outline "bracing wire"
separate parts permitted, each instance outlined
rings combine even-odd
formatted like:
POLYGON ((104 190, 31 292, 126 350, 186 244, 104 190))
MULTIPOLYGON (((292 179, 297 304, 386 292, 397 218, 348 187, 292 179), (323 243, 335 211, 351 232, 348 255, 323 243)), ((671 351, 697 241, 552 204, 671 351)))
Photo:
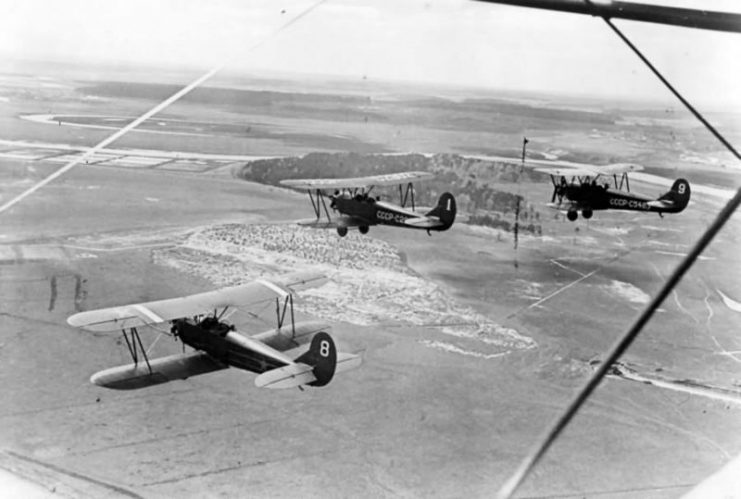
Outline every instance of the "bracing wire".
MULTIPOLYGON (((703 251, 730 218, 741 203, 741 187, 734 196, 722 209, 691 250, 670 275, 664 285, 640 315, 632 326, 613 346, 603 361, 552 426, 547 430, 534 448, 525 458, 516 470, 499 490, 497 496, 501 499, 507 499, 511 497, 597 387, 611 366, 629 347, 664 300, 692 266, 703 251)), ((602 18, 618 36, 622 39, 685 106, 736 158, 741 159, 737 151, 661 74, 640 51, 607 17, 602 18)), ((584 0, 592 7, 591 0, 584 0)))
MULTIPOLYGON (((151 117, 160 112, 186 95, 217 73, 227 64, 225 62, 216 66, 157 105, 124 127, 118 130, 91 148, 25 191, 0 206, 0 213, 4 212, 49 183, 72 169, 83 161, 118 139, 151 117)), ((327 0, 319 0, 302 11, 262 39, 240 52, 240 55, 252 51, 311 12, 327 0)))

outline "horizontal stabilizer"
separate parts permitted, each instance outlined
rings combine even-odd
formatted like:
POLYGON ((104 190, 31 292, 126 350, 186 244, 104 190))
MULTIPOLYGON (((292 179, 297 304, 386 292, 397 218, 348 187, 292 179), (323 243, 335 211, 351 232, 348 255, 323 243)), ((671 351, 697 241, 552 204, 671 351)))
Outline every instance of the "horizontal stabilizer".
POLYGON ((404 220, 405 225, 407 225, 418 228, 430 229, 439 227, 444 224, 438 219, 430 217, 417 217, 415 218, 408 218, 404 220))
POLYGON ((335 370, 335 374, 341 372, 347 371, 359 367, 362 363, 362 357, 358 355, 342 352, 338 352, 337 357, 337 362, 335 370))
POLYGON ((656 200, 647 202, 648 206, 662 210, 668 210, 674 208, 675 204, 673 201, 667 200, 656 200))
POLYGON ((90 379, 92 383, 106 388, 124 390, 143 388, 220 370, 228 367, 204 352, 193 352, 186 354, 178 354, 150 360, 148 365, 145 361, 107 369, 94 374, 90 379))
POLYGON ((286 366, 268 371, 256 377, 255 382, 255 386, 264 388, 279 389, 292 388, 312 383, 316 381, 316 377, 314 376, 312 367, 302 363, 294 363, 286 366))

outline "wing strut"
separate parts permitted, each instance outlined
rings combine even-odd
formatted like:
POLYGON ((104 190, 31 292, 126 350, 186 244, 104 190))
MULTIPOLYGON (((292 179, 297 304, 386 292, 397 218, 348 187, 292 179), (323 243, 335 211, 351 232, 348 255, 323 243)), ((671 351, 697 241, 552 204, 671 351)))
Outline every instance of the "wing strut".
POLYGON ((137 365, 139 357, 139 350, 146 363, 151 375, 152 371, 151 366, 149 362, 148 357, 144 348, 138 332, 136 328, 132 327, 130 330, 131 339, 127 336, 125 328, 122 332, 134 364, 137 365))
POLYGON ((295 339, 295 318, 293 304, 293 297, 290 293, 285 297, 282 308, 280 302, 280 298, 276 298, 276 309, 277 325, 278 329, 281 329, 285 320, 286 313, 289 308, 290 310, 290 316, 292 335, 295 339))
POLYGON ((322 192, 320 189, 316 189, 316 201, 311 190, 308 191, 311 202, 318 222, 321 219, 322 207, 327 217, 328 222, 331 222, 331 218, 322 192))
POLYGON ((402 208, 406 206, 407 199, 410 199, 413 212, 415 209, 414 192, 413 183, 409 182, 404 190, 401 183, 399 185, 400 201, 402 208))

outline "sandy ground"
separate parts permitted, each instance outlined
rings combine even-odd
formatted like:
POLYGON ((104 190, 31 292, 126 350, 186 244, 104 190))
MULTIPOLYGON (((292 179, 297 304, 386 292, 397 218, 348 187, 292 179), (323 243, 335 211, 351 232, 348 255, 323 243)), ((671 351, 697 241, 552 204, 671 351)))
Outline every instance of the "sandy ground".
MULTIPOLYGON (((69 328, 63 320, 77 310, 185 294, 213 287, 213 276, 185 273, 157 262, 157 256, 192 244, 199 227, 305 216, 303 199, 291 193, 210 177, 92 167, 79 171, 7 216, 9 227, 23 227, 29 216, 36 220, 35 237, 20 230, 6 242, 20 256, 3 264, 1 380, 10 389, 1 416, 4 421, 0 435, 6 459, 47 488, 72 487, 72 495, 209 496, 451 496, 489 496, 589 372, 588 360, 598 357, 658 284, 652 271, 638 271, 650 241, 636 244, 636 257, 605 265, 628 236, 619 230, 606 250, 591 242, 598 233, 575 237, 572 226, 554 223, 551 243, 526 241, 517 255, 519 266, 515 271, 510 246, 462 225, 436 237, 407 237, 390 229, 374 229, 370 234, 401 253, 416 276, 436 285, 458 303, 534 339, 539 346, 499 358, 478 357, 429 346, 445 337, 436 327, 422 327, 409 320, 394 324, 361 326, 339 321, 332 331, 344 350, 364 352, 365 364, 321 390, 272 392, 255 389, 251 374, 229 371, 135 392, 110 392, 88 384, 88 376, 99 369, 127 362, 118 336, 93 335, 69 328), (535 306, 531 306, 596 267, 600 272, 535 306), (58 253, 24 257, 29 247, 58 247, 58 253), (552 254, 558 265, 542 255, 574 243, 570 256, 552 254), (37 212, 61 195, 54 218, 37 212), (100 206, 100 196, 113 187, 107 204, 100 206), (573 302, 588 303, 574 311, 573 302), (159 203, 143 202, 154 195, 159 203)), ((608 380, 522 491, 529 495, 610 493, 609 497, 674 497, 716 469, 740 450, 738 406, 618 380, 608 380)), ((688 321, 673 303, 631 353, 631 363, 709 382, 739 375, 735 357, 720 355, 709 336, 714 335, 730 349, 723 321, 733 321, 721 300, 684 284, 677 299, 698 326, 688 330, 677 326, 688 321), (711 328, 703 329, 705 298, 715 310, 711 328)), ((663 274, 677 258, 669 256, 650 262, 663 274)), ((179 348, 168 340, 157 343, 157 354, 173 353, 179 348)), ((669 235, 677 222, 672 219, 659 225, 669 235)), ((724 283, 727 296, 739 296, 732 283, 724 283)), ((710 287, 716 277, 695 276, 710 287)), ((323 235, 331 242, 338 236, 329 231, 323 235)), ((721 259, 722 247, 708 253, 721 259)))
MULTIPOLYGON (((508 234, 459 224, 437 235, 375 227, 365 239, 354 233, 342 243, 332 231, 302 236, 301 243, 289 248, 284 238, 298 229, 282 226, 309 213, 308 201, 296 193, 234 180, 226 170, 180 171, 100 165, 82 166, 3 215, 0 244, 0 378, 5 394, 0 412, 0 468, 63 497, 380 497, 491 497, 592 370, 592 364, 630 324, 717 209, 717 202, 696 197, 683 215, 663 218, 619 213, 600 214, 589 222, 546 221, 542 238, 523 238, 516 253, 508 234), (339 377, 324 389, 274 392, 255 388, 252 374, 230 370, 134 392, 106 391, 87 382, 93 372, 129 361, 119 336, 81 332, 66 325, 65 318, 79 310, 188 294, 210 289, 227 280, 248 279, 268 268, 317 264, 329 266, 338 274, 333 286, 303 301, 300 318, 311 315, 313 306, 334 318, 333 335, 343 350, 363 353, 364 366, 339 377), (455 314, 516 332, 523 348, 492 347, 475 327, 465 336, 443 331, 455 314), (383 272, 400 283, 399 298, 377 307, 381 285, 363 287, 364 276, 383 272), (246 244, 214 244, 213 233, 256 234, 275 222, 284 228, 246 244), (380 256, 370 268, 348 264, 366 245, 380 256), (331 260, 333 244, 347 253, 344 261, 331 260), (408 296, 415 287, 426 291, 415 300, 408 296), (265 242, 283 241, 275 252, 265 242)), ((608 378, 520 491, 525 497, 677 497, 741 452, 741 409, 735 402, 623 379, 608 378)), ((741 383, 741 346, 737 338, 739 286, 738 216, 692 269, 623 360, 639 378, 690 381, 706 390, 721 389, 735 397, 741 383)), ((0 200, 16 194, 59 164, 7 156, 0 160, 0 200)), ((85 139, 64 134, 83 132, 27 122, 8 132, 8 140, 28 140, 28 130, 54 129, 49 143, 93 143, 98 131, 84 129, 85 139)), ((165 337, 154 346, 153 356, 177 352, 181 347, 165 337)), ((548 184, 522 187, 545 201, 551 192, 548 184)), ((265 329, 265 322, 244 319, 244 328, 265 329)))

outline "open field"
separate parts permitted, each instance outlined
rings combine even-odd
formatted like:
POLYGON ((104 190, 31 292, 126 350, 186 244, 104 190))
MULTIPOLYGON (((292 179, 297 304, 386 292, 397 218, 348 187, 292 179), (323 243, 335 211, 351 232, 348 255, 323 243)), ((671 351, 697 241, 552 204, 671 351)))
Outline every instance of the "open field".
MULTIPOLYGON (((176 105, 155 129, 174 133, 135 133, 4 214, 0 240, 0 381, 6 388, 0 419, 0 467, 65 497, 380 497, 490 497, 590 372, 593 364, 627 327, 718 209, 722 199, 698 192, 684 214, 662 218, 631 213, 598 213, 593 220, 570 223, 553 217, 546 207, 551 185, 530 180, 518 184, 500 180, 497 188, 520 193, 542 213, 542 235, 522 237, 515 252, 510 232, 460 223, 435 236, 374 226, 366 237, 354 232, 341 241, 335 233, 296 228, 290 221, 311 216, 309 201, 296 192, 234 178, 231 172, 250 158, 324 152, 367 152, 361 144, 373 144, 373 152, 516 154, 522 135, 539 129, 534 150, 568 159, 651 161, 652 173, 728 189, 739 183, 731 168, 680 159, 681 154, 721 157, 720 153, 652 145, 655 137, 688 130, 684 121, 632 110, 646 139, 615 139, 622 115, 616 110, 584 110, 596 116, 585 125, 580 113, 559 125, 558 110, 547 109, 553 123, 520 103, 507 109, 522 120, 497 129, 497 102, 460 104, 440 98, 409 102, 400 97, 376 111, 387 121, 375 124, 337 113, 364 100, 273 96, 295 104, 272 114, 270 105, 212 109, 201 99, 176 105), (87 382, 93 372, 128 361, 119 335, 93 334, 69 328, 64 319, 76 311, 187 294, 300 268, 325 269, 331 283, 301 296, 298 316, 331 318, 333 335, 344 351, 363 352, 362 368, 337 377, 326 389, 275 392, 254 388, 252 374, 229 370, 135 392, 106 391, 87 382), (259 123, 266 134, 256 139, 230 131, 236 123, 259 123), (428 121, 401 122, 403 113, 428 113, 428 121), (301 142, 276 135, 277 128, 304 134, 301 142), (462 119, 442 126, 437 113, 452 113, 462 119), (588 138, 604 122, 611 138, 588 138), (200 127, 209 137, 185 135, 200 127)), ((739 239, 741 223, 737 215, 670 297, 623 360, 626 370, 607 379, 522 489, 522 496, 677 497, 741 452, 741 344, 737 335, 741 300, 739 239)), ((148 95, 103 95, 71 77, 52 90, 5 74, 0 93, 9 99, 0 110, 0 200, 7 199, 59 167, 72 149, 92 145, 111 130, 28 121, 20 115, 132 117, 150 104, 148 95)), ((240 330, 258 332, 269 327, 270 310, 255 318, 237 313, 234 319, 240 330)), ((164 337, 153 347, 154 356, 178 352, 181 346, 164 337)), ((636 181, 635 191, 658 194, 664 188, 636 181)))

